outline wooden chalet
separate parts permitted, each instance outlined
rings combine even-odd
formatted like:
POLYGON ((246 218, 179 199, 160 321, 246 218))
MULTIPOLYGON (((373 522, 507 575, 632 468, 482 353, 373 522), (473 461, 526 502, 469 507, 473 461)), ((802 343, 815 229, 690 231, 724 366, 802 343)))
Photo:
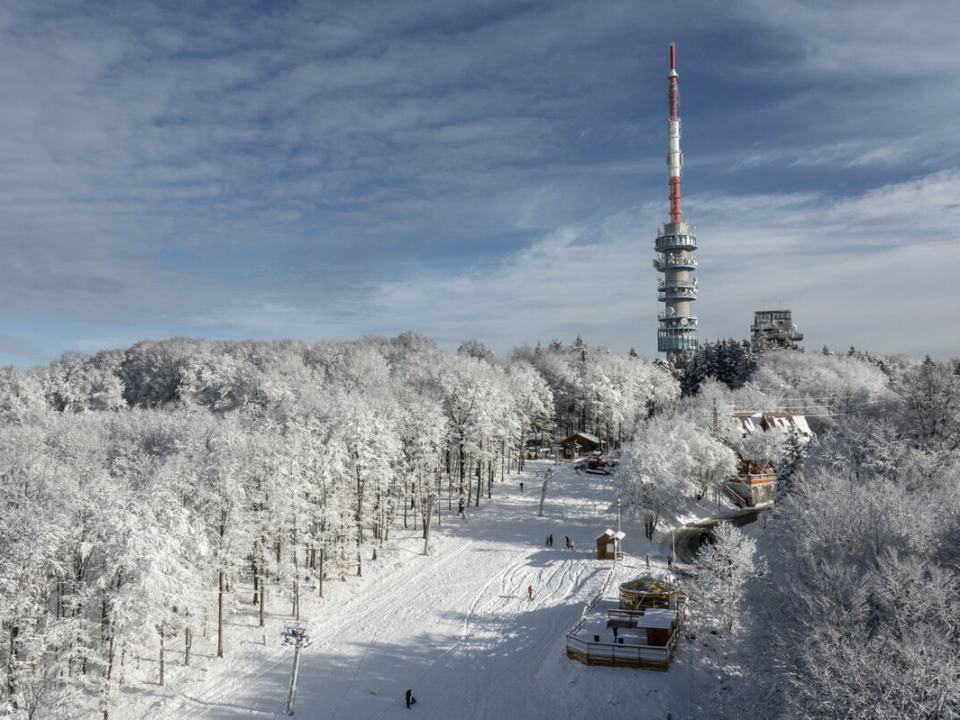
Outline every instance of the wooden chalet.
POLYGON ((582 455, 591 453, 601 447, 601 440, 595 436, 585 433, 575 433, 561 442, 560 445, 562 457, 564 459, 576 460, 582 455))
MULTIPOLYGON (((726 493, 739 507, 751 507, 773 503, 776 495, 777 469, 749 458, 741 458, 740 469, 737 476, 729 479, 724 483, 726 493)), ((811 441, 813 435, 804 415, 796 413, 735 413, 733 417, 744 437, 760 432, 779 432, 787 436, 794 436, 803 444, 811 441)))

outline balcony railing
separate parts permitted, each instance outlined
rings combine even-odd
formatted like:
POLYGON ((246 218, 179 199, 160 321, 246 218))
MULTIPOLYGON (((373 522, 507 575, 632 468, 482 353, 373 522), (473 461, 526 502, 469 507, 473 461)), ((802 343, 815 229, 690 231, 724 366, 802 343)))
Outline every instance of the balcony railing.
POLYGON ((677 254, 669 253, 661 258, 653 258, 653 267, 658 270, 671 268, 688 269, 696 268, 698 265, 698 261, 696 257, 690 256, 684 258, 677 254))
POLYGON ((674 329, 683 330, 695 329, 697 326, 697 317, 670 315, 664 312, 658 314, 658 320, 661 321, 671 321, 670 320, 679 322, 680 320, 685 318, 687 321, 686 325, 679 325, 674 329))
POLYGON ((698 285, 698 279, 686 280, 681 280, 667 281, 661 278, 658 282, 658 288, 665 289, 671 287, 696 289, 698 285))
POLYGON ((697 296, 697 290, 694 286, 693 288, 686 288, 666 289, 658 291, 658 300, 662 302, 673 300, 695 300, 697 296))
POLYGON ((656 250, 674 249, 691 250, 696 249, 697 245, 695 236, 690 234, 675 234, 673 235, 662 235, 656 238, 655 246, 656 250))

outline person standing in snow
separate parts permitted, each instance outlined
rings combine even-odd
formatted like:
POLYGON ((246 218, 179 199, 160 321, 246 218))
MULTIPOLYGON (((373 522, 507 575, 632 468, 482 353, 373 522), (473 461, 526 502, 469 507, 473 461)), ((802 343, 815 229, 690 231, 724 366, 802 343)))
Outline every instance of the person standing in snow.
POLYGON ((519 485, 521 493, 523 491, 524 487, 524 483, 521 481, 519 485))
POLYGON ((408 689, 406 692, 406 706, 409 710, 416 702, 416 699, 412 695, 412 690, 408 689))
POLYGON ((551 548, 553 544, 553 537, 551 533, 548 537, 548 544, 551 548))
POLYGON ((533 595, 533 590, 532 585, 528 587, 528 597, 530 601, 532 601, 533 595))
POLYGON ((567 536, 565 536, 565 546, 568 550, 570 548, 571 544, 570 538, 567 536))

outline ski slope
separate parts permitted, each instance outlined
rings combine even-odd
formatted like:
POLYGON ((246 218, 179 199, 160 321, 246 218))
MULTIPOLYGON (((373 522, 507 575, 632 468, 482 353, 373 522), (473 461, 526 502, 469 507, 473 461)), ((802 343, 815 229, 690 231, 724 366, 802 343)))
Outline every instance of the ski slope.
MULTIPOLYGON (((534 460, 520 478, 516 474, 495 485, 494 495, 461 519, 443 509, 442 523, 433 527, 430 556, 423 555, 423 540, 416 530, 396 532, 374 561, 365 562, 364 577, 325 583, 325 598, 304 598, 300 617, 313 643, 303 651, 294 715, 305 720, 359 720, 402 717, 413 711, 420 719, 558 720, 564 718, 648 718, 685 717, 695 688, 683 643, 670 673, 586 666, 565 658, 565 636, 601 587, 611 563, 594 559, 593 538, 615 523, 613 478, 595 475, 576 475, 570 466, 534 460), (552 468, 543 517, 537 517, 542 480, 535 473, 552 468), (413 710, 406 710, 403 693, 410 687, 418 701, 413 710), (574 552, 564 549, 565 535, 577 542, 574 552), (545 547, 545 537, 553 533, 554 547, 545 547), (527 597, 527 586, 535 588, 532 601, 527 597)), ((225 632, 226 658, 215 659, 215 628, 195 639, 192 666, 182 667, 182 655, 169 650, 166 686, 156 684, 156 657, 127 660, 129 675, 142 674, 122 691, 109 720, 226 720, 281 717, 292 668, 293 648, 282 645, 280 631, 291 622, 288 603, 274 593, 267 629, 260 629, 252 606, 234 617, 225 632)), ((646 542, 640 527, 624 524, 627 564, 640 568, 646 554, 658 550, 646 542)), ((245 587, 237 589, 245 599, 250 595, 245 587)))

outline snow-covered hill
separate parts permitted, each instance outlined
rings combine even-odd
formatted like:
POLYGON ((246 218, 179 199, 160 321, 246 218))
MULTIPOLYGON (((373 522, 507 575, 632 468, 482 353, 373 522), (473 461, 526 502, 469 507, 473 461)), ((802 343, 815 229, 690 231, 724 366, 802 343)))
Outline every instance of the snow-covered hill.
MULTIPOLYGON (((302 620, 313 642, 303 653, 295 710, 297 717, 312 720, 350 720, 405 716, 404 692, 413 689, 418 717, 445 720, 464 718, 555 720, 563 718, 678 718, 686 716, 693 692, 688 649, 682 645, 670 673, 587 667, 564 657, 565 634, 578 620, 586 604, 599 590, 610 563, 593 558, 592 539, 617 520, 610 509, 615 479, 574 473, 571 468, 539 461, 528 464, 525 474, 495 485, 494 498, 461 520, 443 510, 442 524, 433 528, 430 556, 422 555, 423 541, 415 530, 396 533, 365 567, 363 578, 350 577, 346 582, 327 582, 322 600, 314 595, 303 603, 302 620), (548 468, 557 470, 549 482, 544 517, 537 517, 542 473, 548 468), (564 549, 565 535, 577 542, 575 552, 564 549), (554 534, 554 547, 544 547, 548 534, 554 534), (534 599, 527 599, 527 586, 534 587, 534 599)), ((231 719, 282 716, 294 651, 281 643, 280 631, 291 622, 288 603, 275 595, 266 631, 258 627, 253 607, 236 615, 228 626, 226 658, 215 659, 215 632, 194 641, 192 665, 184 668, 175 647, 168 652, 167 684, 156 685, 156 658, 125 659, 127 686, 109 720, 231 719)), ((624 548, 638 567, 652 548, 639 528, 627 524, 624 548)), ((246 586, 235 590, 246 599, 246 586)))

